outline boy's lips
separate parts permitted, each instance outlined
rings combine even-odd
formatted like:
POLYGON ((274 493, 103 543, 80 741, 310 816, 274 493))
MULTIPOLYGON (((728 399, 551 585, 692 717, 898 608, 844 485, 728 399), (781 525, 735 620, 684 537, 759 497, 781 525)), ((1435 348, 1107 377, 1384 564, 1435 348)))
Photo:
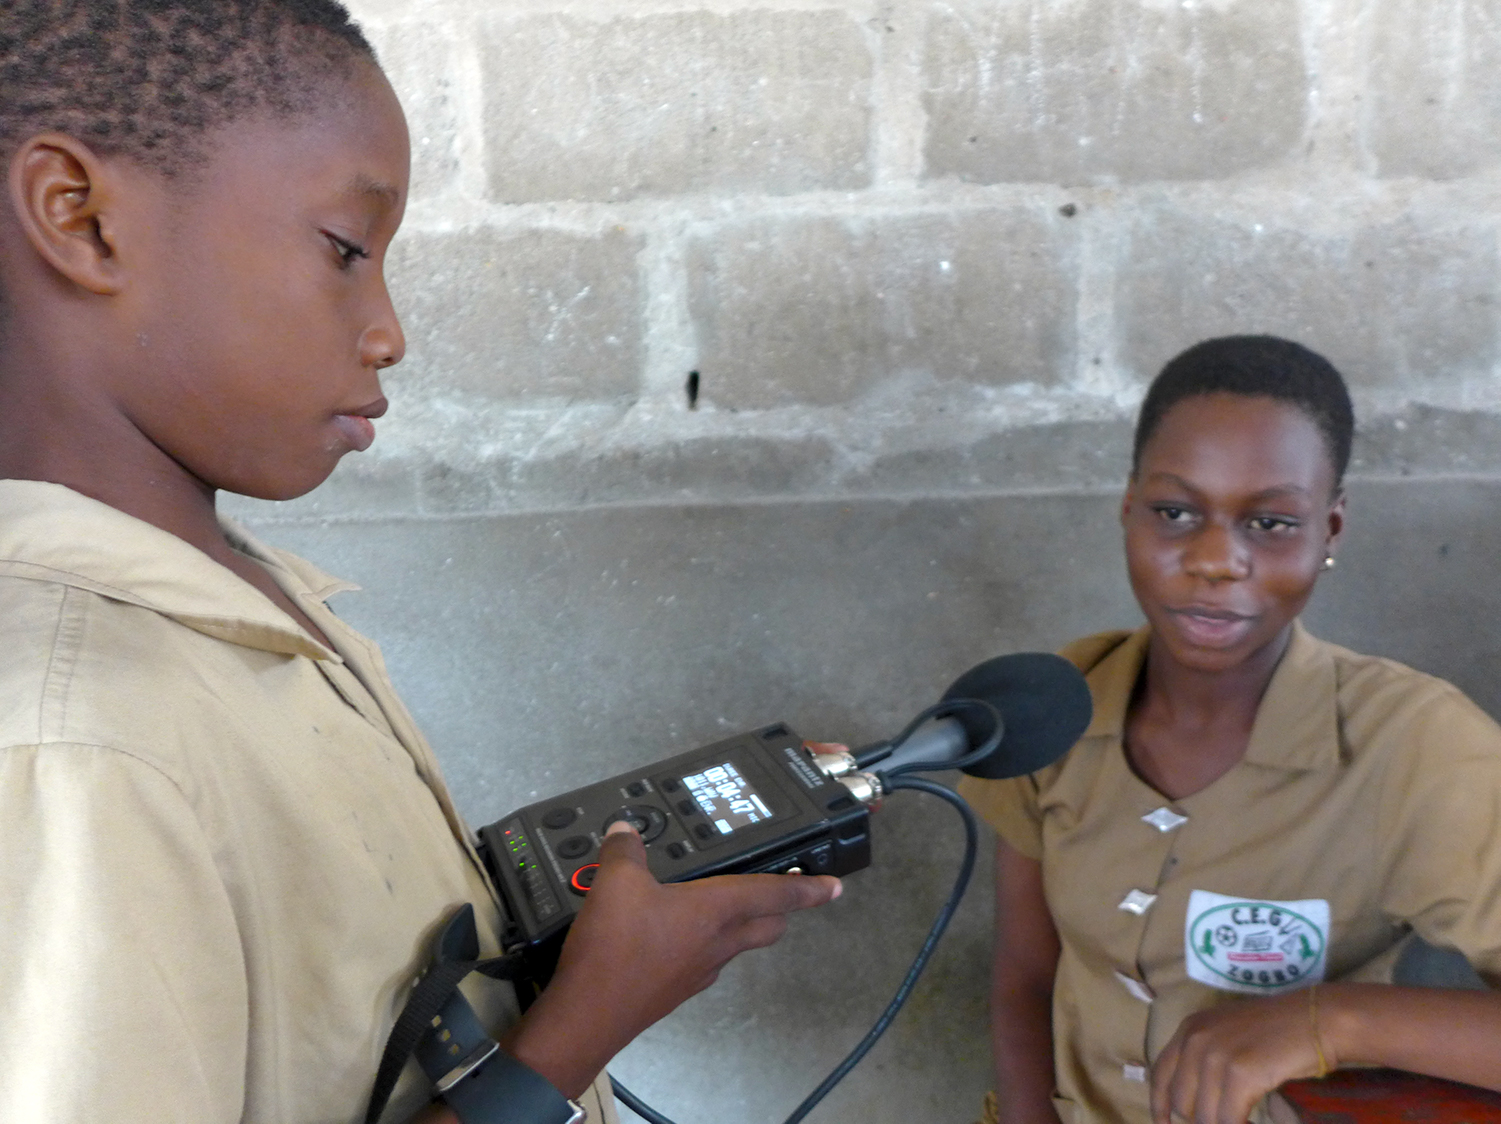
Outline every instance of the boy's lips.
POLYGON ((369 448, 375 437, 375 428, 372 421, 367 416, 350 414, 338 414, 334 420, 342 435, 354 451, 362 452, 369 448))
POLYGON ((388 400, 382 396, 369 403, 347 412, 335 415, 335 423, 353 450, 362 452, 368 449, 375 439, 375 430, 372 420, 383 416, 388 408, 388 400))

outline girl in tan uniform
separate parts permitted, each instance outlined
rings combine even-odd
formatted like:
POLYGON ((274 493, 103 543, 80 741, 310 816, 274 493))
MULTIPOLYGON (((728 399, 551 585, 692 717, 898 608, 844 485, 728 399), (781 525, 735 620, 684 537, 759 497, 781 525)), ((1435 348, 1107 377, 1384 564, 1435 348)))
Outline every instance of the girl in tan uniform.
POLYGON ((1297 344, 1264 336, 1206 341, 1170 362, 1149 390, 1137 426, 1133 469, 1121 510, 1129 578, 1148 623, 1139 632, 1095 635, 1065 649, 1089 680, 1096 714, 1083 739, 1056 765, 1014 781, 965 780, 965 793, 999 832, 997 926, 991 1002, 999 1094, 987 1114, 1006 1124, 1114 1121, 1238 1124, 1265 1112, 1263 1097, 1284 1082, 1348 1065, 1384 1065, 1501 1089, 1501 994, 1382 986, 1408 933, 1462 951, 1491 986, 1501 985, 1501 730, 1451 685, 1386 660, 1359 655, 1312 638, 1296 622, 1320 574, 1332 568, 1345 520, 1344 476, 1354 423, 1344 381, 1325 360, 1297 344))

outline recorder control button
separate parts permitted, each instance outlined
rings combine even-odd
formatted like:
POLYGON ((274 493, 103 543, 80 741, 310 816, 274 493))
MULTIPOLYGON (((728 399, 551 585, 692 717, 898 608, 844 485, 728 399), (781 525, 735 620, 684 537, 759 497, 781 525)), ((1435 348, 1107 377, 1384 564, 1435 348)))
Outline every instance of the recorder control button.
POLYGON ((638 798, 644 795, 647 791, 647 787, 645 783, 638 780, 627 785, 624 791, 628 796, 638 798))
POLYGON ((571 825, 577 817, 576 811, 569 807, 558 807, 550 810, 542 816, 541 821, 544 826, 553 830, 560 830, 571 825))
POLYGON ((570 880, 570 888, 579 895, 585 895, 591 887, 599 867, 599 863, 593 863, 581 867, 574 872, 570 880))
POLYGON ((667 853, 671 859, 682 859, 687 853, 687 849, 683 843, 679 842, 674 842, 667 847, 667 853))
POLYGON ((712 838, 713 834, 713 829, 706 823, 700 823, 694 826, 694 833, 698 838, 706 840, 712 838))
POLYGON ((617 822, 625 822, 639 833, 645 843, 650 843, 661 835, 667 826, 667 818, 660 809, 647 805, 628 805, 607 818, 602 827, 601 831, 607 831, 610 825, 617 822))
POLYGON ((557 854, 561 857, 567 859, 579 858, 587 854, 592 847, 591 841, 586 836, 571 836, 557 845, 557 854))
POLYGON ((812 849, 807 855, 808 865, 814 872, 822 872, 831 868, 833 859, 833 848, 831 843, 822 843, 812 849))
POLYGON ((679 783, 676 779, 668 778, 660 782, 659 787, 662 792, 671 793, 678 791, 680 787, 679 783))
POLYGON ((695 801, 686 798, 679 801, 676 806, 679 813, 686 817, 697 814, 699 808, 695 801))

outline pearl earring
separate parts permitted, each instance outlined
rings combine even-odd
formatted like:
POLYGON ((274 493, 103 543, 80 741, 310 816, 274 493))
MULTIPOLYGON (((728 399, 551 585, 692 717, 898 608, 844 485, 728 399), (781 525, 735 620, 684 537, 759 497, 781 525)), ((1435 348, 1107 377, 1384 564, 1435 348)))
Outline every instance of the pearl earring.
POLYGON ((1332 554, 1326 554, 1321 567, 1322 571, 1332 571, 1336 566, 1336 560, 1332 554))

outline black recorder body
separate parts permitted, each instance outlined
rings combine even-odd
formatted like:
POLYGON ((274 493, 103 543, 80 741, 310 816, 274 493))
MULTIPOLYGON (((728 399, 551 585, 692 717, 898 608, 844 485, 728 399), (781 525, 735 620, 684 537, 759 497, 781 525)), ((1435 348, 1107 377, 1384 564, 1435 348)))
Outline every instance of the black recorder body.
POLYGON ((550 975, 567 929, 582 906, 597 867, 599 847, 608 826, 627 820, 642 835, 651 872, 661 882, 679 882, 716 874, 801 872, 842 876, 870 865, 869 809, 846 784, 821 772, 799 736, 781 724, 742 734, 528 806, 480 830, 482 847, 507 909, 510 926, 505 938, 508 949, 521 945, 532 981, 541 986, 550 975))

